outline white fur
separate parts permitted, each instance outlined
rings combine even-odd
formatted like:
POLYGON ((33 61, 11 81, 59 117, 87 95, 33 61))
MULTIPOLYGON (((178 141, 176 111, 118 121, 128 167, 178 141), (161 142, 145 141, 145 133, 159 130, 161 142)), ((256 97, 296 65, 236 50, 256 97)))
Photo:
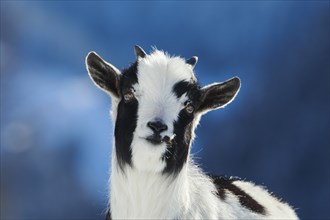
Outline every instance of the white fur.
POLYGON ((225 202, 221 200, 215 195, 216 191, 215 187, 209 178, 195 165, 191 163, 187 163, 177 177, 165 176, 159 173, 140 171, 127 167, 124 173, 118 169, 112 170, 111 181, 111 211, 113 219, 298 219, 297 215, 289 205, 279 201, 268 193, 266 189, 249 182, 237 181, 233 183, 240 187, 266 208, 267 214, 263 215, 257 214, 242 206, 239 201, 237 196, 227 190, 225 202))
POLYGON ((167 149, 165 144, 156 147, 143 139, 152 134, 152 130, 147 125, 148 122, 156 119, 160 119, 168 126, 168 130, 162 133, 163 136, 173 136, 173 123, 177 118, 180 111, 183 107, 184 100, 188 100, 186 96, 182 96, 179 102, 176 96, 172 91, 173 85, 181 80, 188 81, 194 78, 194 75, 191 66, 185 63, 184 59, 177 57, 171 57, 160 51, 156 51, 144 59, 139 59, 138 70, 138 84, 134 85, 135 95, 139 104, 137 126, 131 147, 132 149, 132 159, 134 167, 141 171, 148 171, 159 172, 163 170, 166 164, 160 159, 167 149))
MULTIPOLYGON (((176 57, 170 57, 164 53, 157 50, 143 59, 139 59, 138 70, 138 84, 134 85, 135 95, 139 102, 137 126, 131 146, 132 152, 132 167, 126 165, 123 170, 119 168, 114 147, 112 153, 112 167, 110 179, 110 211, 113 219, 243 219, 297 219, 297 216, 291 207, 273 197, 263 187, 257 186, 249 182, 235 181, 234 184, 246 192, 259 203, 266 208, 267 215, 261 215, 253 212, 241 205, 236 195, 226 190, 226 199, 222 200, 217 197, 214 184, 191 160, 190 156, 177 176, 165 175, 161 173, 166 164, 160 159, 166 150, 165 144, 155 147, 143 139, 152 133, 147 126, 147 122, 158 118, 163 120, 169 127, 163 135, 173 136, 173 122, 177 119, 179 111, 183 108, 183 103, 187 98, 184 94, 179 101, 172 92, 173 85, 180 80, 188 81, 194 78, 193 69, 183 59, 176 57)), ((113 121, 116 121, 118 100, 113 97, 112 112, 113 121)), ((194 122, 194 127, 199 123, 200 114, 194 122)))

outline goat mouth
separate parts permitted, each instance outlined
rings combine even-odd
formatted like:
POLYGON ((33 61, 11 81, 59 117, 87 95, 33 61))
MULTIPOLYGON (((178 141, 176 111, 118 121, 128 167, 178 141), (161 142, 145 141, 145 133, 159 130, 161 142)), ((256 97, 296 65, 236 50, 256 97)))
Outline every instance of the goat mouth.
POLYGON ((159 134, 153 134, 155 135, 148 136, 146 139, 147 141, 155 145, 158 145, 162 143, 163 141, 163 140, 159 134))
POLYGON ((162 143, 169 144, 171 144, 175 136, 176 135, 171 136, 173 137, 165 136, 162 138, 159 134, 155 134, 150 136, 149 136, 146 138, 145 139, 149 142, 155 145, 158 145, 162 143))

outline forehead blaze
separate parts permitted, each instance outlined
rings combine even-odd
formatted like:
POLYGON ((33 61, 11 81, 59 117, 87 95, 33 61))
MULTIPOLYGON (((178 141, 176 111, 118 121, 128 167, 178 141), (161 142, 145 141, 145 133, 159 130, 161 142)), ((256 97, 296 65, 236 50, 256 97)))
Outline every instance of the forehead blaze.
POLYGON ((138 67, 138 79, 141 84, 147 85, 149 89, 152 88, 163 89, 168 88, 172 89, 173 85, 181 81, 191 81, 195 79, 191 65, 187 64, 183 58, 177 57, 171 57, 161 51, 154 51, 152 54, 148 55, 143 59, 139 60, 138 67))

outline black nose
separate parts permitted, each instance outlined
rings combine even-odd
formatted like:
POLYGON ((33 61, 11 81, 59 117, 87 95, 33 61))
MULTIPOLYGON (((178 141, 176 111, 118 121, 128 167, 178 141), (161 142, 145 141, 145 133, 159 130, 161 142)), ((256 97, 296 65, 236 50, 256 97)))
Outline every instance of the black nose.
POLYGON ((155 133, 160 133, 167 130, 168 129, 167 125, 163 123, 164 122, 157 120, 159 121, 155 121, 149 122, 148 121, 147 126, 152 129, 155 133))

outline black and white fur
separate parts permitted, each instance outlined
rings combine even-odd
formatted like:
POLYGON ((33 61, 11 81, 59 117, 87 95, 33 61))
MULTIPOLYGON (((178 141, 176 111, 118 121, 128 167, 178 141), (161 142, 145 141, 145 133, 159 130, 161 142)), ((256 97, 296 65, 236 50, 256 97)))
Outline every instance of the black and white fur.
POLYGON ((94 83, 112 97, 112 116, 114 124, 114 139, 110 183, 110 206, 107 218, 120 219, 267 219, 298 219, 295 211, 287 204, 277 199, 265 189, 250 182, 242 181, 238 179, 210 176, 205 174, 193 162, 189 154, 192 141, 194 137, 194 131, 202 115, 211 110, 222 108, 234 99, 240 88, 240 80, 236 77, 220 83, 216 83, 203 87, 199 85, 193 70, 197 62, 197 56, 187 60, 177 57, 172 57, 162 51, 155 50, 149 55, 140 47, 136 45, 135 52, 138 59, 126 69, 121 71, 111 64, 106 62, 94 52, 90 52, 85 60, 89 74, 94 83))

